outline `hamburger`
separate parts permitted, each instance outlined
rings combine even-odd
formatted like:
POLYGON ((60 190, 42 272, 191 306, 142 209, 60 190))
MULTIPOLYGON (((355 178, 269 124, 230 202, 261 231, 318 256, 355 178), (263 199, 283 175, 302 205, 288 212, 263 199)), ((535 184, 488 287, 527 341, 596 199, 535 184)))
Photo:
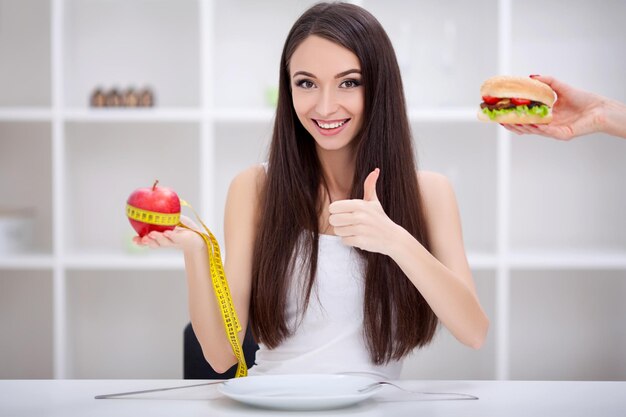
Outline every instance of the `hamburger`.
POLYGON ((482 85, 480 91, 483 100, 478 113, 478 119, 484 121, 491 121, 499 123, 522 124, 546 124, 552 122, 552 108, 556 100, 556 93, 546 84, 532 78, 511 76, 498 76, 487 79, 482 85))

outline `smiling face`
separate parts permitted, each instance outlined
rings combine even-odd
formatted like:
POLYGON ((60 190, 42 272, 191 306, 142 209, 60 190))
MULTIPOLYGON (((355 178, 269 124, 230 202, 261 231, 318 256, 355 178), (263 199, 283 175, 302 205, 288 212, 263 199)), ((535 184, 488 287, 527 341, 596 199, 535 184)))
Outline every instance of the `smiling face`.
POLYGON ((289 71, 294 109, 300 122, 315 140, 318 152, 324 150, 329 151, 347 148, 361 128, 364 105, 364 89, 361 83, 361 68, 358 57, 351 51, 335 43, 318 36, 312 35, 305 39, 296 49, 290 58, 289 71))

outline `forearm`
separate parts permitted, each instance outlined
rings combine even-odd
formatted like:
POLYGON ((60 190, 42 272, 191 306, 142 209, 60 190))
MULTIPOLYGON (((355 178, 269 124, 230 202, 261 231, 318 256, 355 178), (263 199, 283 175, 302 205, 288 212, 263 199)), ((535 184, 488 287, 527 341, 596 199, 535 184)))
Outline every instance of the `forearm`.
POLYGON ((624 104, 615 100, 606 99, 603 103, 602 107, 601 120, 602 131, 611 135, 626 138, 626 104, 624 104))
POLYGON ((483 343, 487 333, 489 321, 472 290, 452 271, 440 262, 421 245, 416 239, 403 229, 399 228, 394 247, 390 255, 420 292, 440 320, 459 341, 474 348, 479 348, 483 343))
POLYGON ((236 363, 236 359, 229 344, 219 308, 216 299, 212 284, 206 246, 185 251, 184 256, 188 287, 188 298, 189 312, 194 332, 201 346, 205 358, 218 373, 223 373, 236 363))

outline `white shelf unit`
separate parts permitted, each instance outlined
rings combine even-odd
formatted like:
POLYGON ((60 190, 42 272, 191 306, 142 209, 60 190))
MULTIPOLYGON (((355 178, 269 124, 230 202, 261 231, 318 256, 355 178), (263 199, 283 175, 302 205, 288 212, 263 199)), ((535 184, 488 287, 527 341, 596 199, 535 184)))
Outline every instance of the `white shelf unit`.
MULTIPOLYGON (((124 200, 134 188, 150 185, 156 177, 192 203, 223 242, 222 221, 228 183, 237 172, 264 159, 275 112, 265 97, 276 85, 279 56, 288 29, 310 1, 144 0, 0 0, 0 88, 0 208, 32 208, 37 232, 28 253, 0 255, 0 378, 177 378, 182 376, 182 330, 187 320, 183 261, 179 253, 137 251, 128 244, 132 231, 123 214, 124 200), (95 86, 125 88, 152 85, 158 105, 149 109, 90 109, 86 103, 95 86)), ((620 301, 626 294, 626 199, 621 179, 626 177, 626 142, 598 135, 564 144, 541 138, 513 137, 504 129, 475 121, 479 84, 492 74, 553 74, 582 87, 626 101, 626 51, 620 45, 626 31, 619 18, 626 13, 624 2, 609 1, 594 5, 581 1, 498 0, 408 3, 400 0, 366 1, 357 2, 373 12, 390 34, 401 66, 420 168, 443 172, 454 184, 463 222, 465 240, 479 295, 493 324, 486 344, 480 352, 464 348, 442 329, 431 347, 415 353, 407 362, 403 376, 418 378, 520 379, 626 379, 624 310, 620 301), (540 6, 547 11, 539 17, 533 11, 540 6)))

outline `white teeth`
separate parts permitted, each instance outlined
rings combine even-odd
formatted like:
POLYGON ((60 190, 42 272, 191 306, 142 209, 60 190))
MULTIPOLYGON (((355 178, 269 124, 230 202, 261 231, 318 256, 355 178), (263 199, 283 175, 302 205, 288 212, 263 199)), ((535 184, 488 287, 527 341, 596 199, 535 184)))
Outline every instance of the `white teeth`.
POLYGON ((328 129, 332 129, 337 128, 343 125, 347 120, 341 121, 342 122, 328 123, 323 123, 319 121, 316 120, 316 122, 321 128, 328 129))

